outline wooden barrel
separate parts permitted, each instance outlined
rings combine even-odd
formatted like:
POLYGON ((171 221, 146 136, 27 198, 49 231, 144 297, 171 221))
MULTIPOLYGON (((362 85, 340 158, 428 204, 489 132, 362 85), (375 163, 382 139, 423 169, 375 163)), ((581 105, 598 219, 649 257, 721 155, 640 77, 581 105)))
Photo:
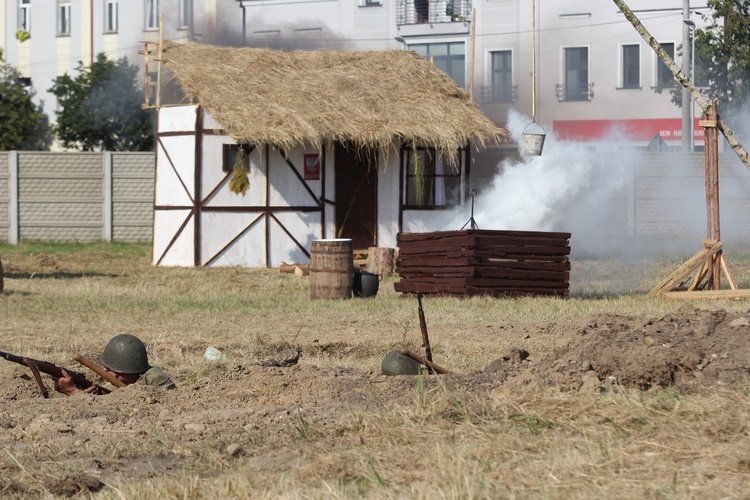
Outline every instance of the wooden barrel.
POLYGON ((333 299, 347 299, 352 297, 353 264, 353 248, 351 239, 322 239, 312 241, 309 273, 310 279, 310 299, 328 298, 333 299))

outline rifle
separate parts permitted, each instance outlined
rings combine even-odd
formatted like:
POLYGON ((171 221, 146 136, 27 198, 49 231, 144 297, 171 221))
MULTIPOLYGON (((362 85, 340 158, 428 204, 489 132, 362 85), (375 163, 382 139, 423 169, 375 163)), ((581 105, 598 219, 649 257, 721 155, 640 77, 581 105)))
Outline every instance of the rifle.
POLYGON ((76 354, 73 358, 81 364, 87 367, 96 373, 116 387, 119 388, 125 387, 126 384, 121 381, 114 376, 111 372, 108 372, 98 365, 95 364, 91 361, 80 354, 76 354))
MULTIPOLYGON (((426 348, 425 349, 425 358, 431 363, 433 362, 431 348, 428 335, 424 313, 422 305, 422 293, 417 291, 418 307, 418 312, 423 343, 422 347, 426 348)), ((430 372, 434 372, 433 368, 429 365, 427 365, 430 372)))
POLYGON ((416 353, 405 348, 402 348, 400 352, 405 355, 418 362, 424 365, 435 373, 442 374, 452 373, 444 368, 424 358, 416 353))
POLYGON ((87 389, 93 386, 98 387, 99 394, 108 394, 110 391, 95 384, 86 378, 85 374, 80 372, 61 367, 49 362, 26 357, 17 356, 6 352, 0 351, 0 356, 6 360, 26 366, 30 369, 37 383, 44 398, 49 398, 49 393, 40 376, 40 372, 47 374, 55 378, 59 378, 63 377, 62 371, 65 370, 80 389, 87 389))

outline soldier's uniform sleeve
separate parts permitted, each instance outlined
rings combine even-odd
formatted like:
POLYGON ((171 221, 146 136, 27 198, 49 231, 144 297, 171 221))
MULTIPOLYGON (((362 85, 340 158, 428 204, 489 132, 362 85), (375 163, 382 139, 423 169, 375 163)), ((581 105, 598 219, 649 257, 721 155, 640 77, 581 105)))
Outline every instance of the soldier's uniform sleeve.
POLYGON ((150 386, 162 387, 168 389, 172 389, 176 388, 176 385, 168 375, 158 367, 152 367, 141 376, 138 382, 150 386))

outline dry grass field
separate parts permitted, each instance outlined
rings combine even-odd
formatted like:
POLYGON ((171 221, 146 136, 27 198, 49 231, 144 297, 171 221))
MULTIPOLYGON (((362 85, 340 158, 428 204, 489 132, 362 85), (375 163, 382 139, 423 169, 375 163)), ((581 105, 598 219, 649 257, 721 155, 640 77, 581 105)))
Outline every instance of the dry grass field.
MULTIPOLYGON (((308 279, 270 270, 151 268, 148 245, 27 245, 0 247, 5 276, 0 305, 0 350, 50 361, 86 372, 71 359, 77 352, 94 359, 112 335, 133 332, 147 343, 151 362, 171 374, 179 386, 171 392, 137 385, 103 396, 55 394, 44 400, 27 368, 0 360, 0 493, 3 497, 202 498, 744 498, 750 487, 750 301, 668 302, 645 294, 690 255, 647 262, 573 261, 570 299, 424 298, 423 303, 435 361, 452 374, 391 377, 380 375, 380 362, 388 351, 404 345, 418 351, 421 343, 416 300, 393 292, 394 277, 384 279, 376 298, 310 301, 308 279), (298 364, 270 367, 288 348, 302 349, 298 364), (212 362, 203 355, 210 346, 223 354, 212 362)), ((750 288, 750 254, 729 254, 729 264, 742 288, 750 288)))

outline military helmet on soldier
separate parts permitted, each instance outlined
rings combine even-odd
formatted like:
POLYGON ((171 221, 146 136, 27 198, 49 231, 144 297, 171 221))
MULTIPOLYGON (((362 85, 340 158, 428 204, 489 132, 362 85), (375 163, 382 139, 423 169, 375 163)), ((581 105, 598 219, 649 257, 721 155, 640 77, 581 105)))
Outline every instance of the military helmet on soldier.
POLYGON ((403 354, 398 350, 394 350, 387 354, 381 364, 381 372, 385 375, 417 375, 421 373, 421 364, 408 356, 403 354))
POLYGON ((123 334, 115 336, 111 339, 98 359, 105 367, 115 372, 125 374, 140 374, 146 372, 150 367, 148 360, 146 348, 143 342, 135 336, 128 334, 123 334))

